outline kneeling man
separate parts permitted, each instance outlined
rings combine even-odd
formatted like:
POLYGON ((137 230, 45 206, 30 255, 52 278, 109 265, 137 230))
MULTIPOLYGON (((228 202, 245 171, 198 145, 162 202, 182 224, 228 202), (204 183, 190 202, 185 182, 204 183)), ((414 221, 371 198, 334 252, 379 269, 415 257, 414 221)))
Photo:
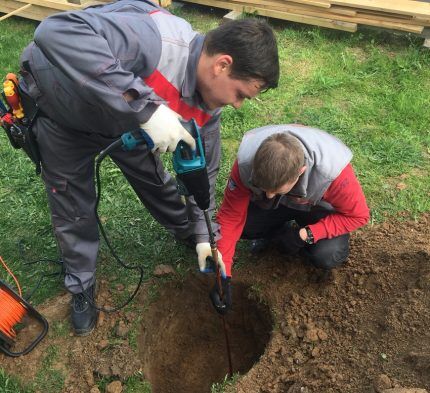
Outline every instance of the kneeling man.
MULTIPOLYGON (((217 217, 222 237, 218 242, 219 258, 224 275, 223 284, 225 296, 220 302, 217 287, 212 291, 211 298, 217 311, 224 313, 231 307, 231 267, 237 241, 241 238, 252 240, 252 251, 256 252, 275 243, 283 253, 290 255, 298 253, 305 256, 312 265, 327 272, 345 262, 349 253, 349 233, 366 224, 369 219, 369 210, 361 187, 351 166, 352 152, 339 139, 319 129, 294 124, 267 126, 249 131, 244 135, 225 190, 224 198, 217 217)), ((206 257, 210 254, 203 247, 198 258, 201 271, 206 270, 206 257)))

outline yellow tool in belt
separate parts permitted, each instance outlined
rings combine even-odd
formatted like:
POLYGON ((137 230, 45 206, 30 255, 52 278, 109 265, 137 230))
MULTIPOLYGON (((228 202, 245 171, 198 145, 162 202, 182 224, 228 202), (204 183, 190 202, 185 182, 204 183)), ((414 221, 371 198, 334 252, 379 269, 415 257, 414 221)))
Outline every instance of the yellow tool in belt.
POLYGON ((17 76, 13 73, 8 73, 6 76, 4 83, 3 81, 3 86, 5 98, 7 102, 12 109, 13 114, 16 118, 21 119, 24 117, 24 111, 21 102, 20 96, 18 90, 18 80, 17 76))

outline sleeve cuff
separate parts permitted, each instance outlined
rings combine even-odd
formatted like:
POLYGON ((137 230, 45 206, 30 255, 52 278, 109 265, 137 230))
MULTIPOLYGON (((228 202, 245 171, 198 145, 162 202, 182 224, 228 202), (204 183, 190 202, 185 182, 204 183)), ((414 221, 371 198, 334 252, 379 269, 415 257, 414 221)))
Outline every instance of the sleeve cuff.
POLYGON ((312 232, 314 239, 314 243, 315 243, 322 239, 327 238, 327 232, 324 224, 320 222, 318 222, 315 224, 308 225, 308 226, 312 232))

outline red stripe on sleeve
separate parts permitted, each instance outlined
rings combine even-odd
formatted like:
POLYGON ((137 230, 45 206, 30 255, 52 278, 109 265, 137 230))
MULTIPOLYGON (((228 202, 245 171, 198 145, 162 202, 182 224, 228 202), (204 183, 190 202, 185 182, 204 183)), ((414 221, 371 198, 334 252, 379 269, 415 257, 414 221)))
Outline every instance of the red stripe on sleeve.
POLYGON ((194 117, 199 127, 203 126, 211 119, 211 115, 196 107, 191 106, 181 100, 179 92, 174 85, 173 85, 156 69, 150 76, 144 79, 145 83, 154 90, 157 95, 166 101, 171 109, 180 115, 187 121, 194 117))
POLYGON ((251 193, 249 189, 244 186, 240 178, 238 163, 235 160, 227 185, 225 189, 223 201, 217 215, 217 220, 220 225, 221 238, 217 244, 219 250, 223 258, 226 268, 226 275, 231 276, 232 263, 236 245, 242 233, 246 220, 251 193))

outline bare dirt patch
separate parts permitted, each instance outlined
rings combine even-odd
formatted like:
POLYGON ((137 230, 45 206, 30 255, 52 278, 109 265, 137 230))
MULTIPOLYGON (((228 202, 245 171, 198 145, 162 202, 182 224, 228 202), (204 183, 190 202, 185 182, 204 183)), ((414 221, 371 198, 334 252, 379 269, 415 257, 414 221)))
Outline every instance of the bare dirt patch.
MULTIPOLYGON (((353 235, 350 258, 346 266, 336 271, 331 280, 321 282, 317 271, 295 258, 285 258, 275 252, 264 254, 258 258, 247 256, 247 265, 234 273, 234 310, 227 318, 233 351, 233 366, 243 374, 234 390, 238 392, 321 393, 371 393, 394 387, 430 389, 430 268, 429 215, 425 215, 417 222, 387 223, 363 230, 353 235)), ((202 380, 222 380, 227 367, 221 322, 210 308, 207 293, 210 284, 201 277, 192 275, 183 280, 173 279, 162 286, 159 295, 148 304, 148 283, 142 291, 140 311, 131 311, 102 316, 97 330, 89 337, 80 338, 69 335, 67 325, 69 296, 65 294, 37 308, 52 324, 47 337, 30 355, 15 359, 0 355, 0 366, 25 382, 35 380, 51 347, 58 351, 51 366, 65 377, 63 392, 87 392, 101 379, 125 381, 129 376, 142 374, 154 384, 154 392, 201 393, 208 392, 209 383, 202 387, 202 380), (132 333, 140 330, 137 347, 133 344, 132 333), (172 385, 162 385, 165 378, 172 385)), ((111 296, 102 282, 98 298, 102 302, 111 296)))

